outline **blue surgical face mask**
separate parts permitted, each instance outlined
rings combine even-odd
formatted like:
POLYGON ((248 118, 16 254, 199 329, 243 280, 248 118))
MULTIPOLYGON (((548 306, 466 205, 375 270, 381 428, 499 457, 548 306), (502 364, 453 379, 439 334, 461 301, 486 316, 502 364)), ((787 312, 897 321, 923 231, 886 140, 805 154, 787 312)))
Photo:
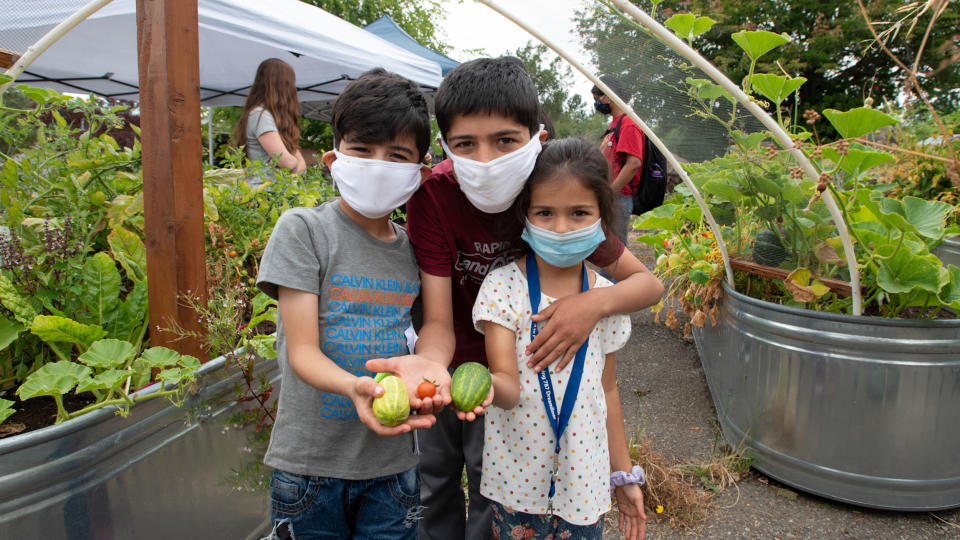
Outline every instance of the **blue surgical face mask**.
POLYGON ((593 253, 597 246, 605 240, 605 234, 601 227, 600 219, 588 227, 564 233, 558 233, 535 226, 527 219, 526 224, 521 236, 536 254, 548 264, 561 268, 567 268, 577 265, 593 253))
POLYGON ((605 103, 599 100, 595 100, 594 106, 596 111, 601 114, 608 115, 612 113, 612 111, 610 103, 605 103))

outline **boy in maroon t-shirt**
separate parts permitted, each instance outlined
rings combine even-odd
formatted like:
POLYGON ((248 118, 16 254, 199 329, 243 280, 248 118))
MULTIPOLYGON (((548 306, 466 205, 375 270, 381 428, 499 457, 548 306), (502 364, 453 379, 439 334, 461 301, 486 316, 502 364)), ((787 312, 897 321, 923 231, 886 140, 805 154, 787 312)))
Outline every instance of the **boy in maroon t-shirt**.
MULTIPOLYGON (((459 65, 446 76, 436 98, 436 114, 444 145, 453 167, 431 177, 407 203, 408 232, 420 266, 424 321, 415 350, 420 362, 434 363, 453 368, 468 360, 486 365, 484 337, 473 328, 471 311, 483 279, 490 270, 511 262, 529 249, 521 239, 522 224, 511 207, 530 173, 546 132, 540 129, 538 94, 528 74, 515 61, 501 58, 476 60, 459 65)), ((484 407, 471 411, 438 410, 450 402, 448 375, 440 378, 440 397, 425 406, 426 412, 437 412, 437 425, 421 432, 421 500, 425 508, 419 528, 419 539, 491 539, 491 507, 479 491, 484 422, 473 422, 484 407), (469 483, 469 523, 466 519, 461 476, 465 464, 469 483)), ((539 370, 560 359, 556 369, 564 368, 601 318, 616 313, 629 313, 655 304, 663 294, 663 285, 616 237, 610 235, 588 260, 620 281, 612 287, 595 289, 557 301, 534 317, 539 321, 551 319, 528 349, 531 364, 539 370)), ((398 362, 391 358, 368 362, 368 369, 394 372, 405 378, 437 373, 433 367, 413 361, 398 362)))

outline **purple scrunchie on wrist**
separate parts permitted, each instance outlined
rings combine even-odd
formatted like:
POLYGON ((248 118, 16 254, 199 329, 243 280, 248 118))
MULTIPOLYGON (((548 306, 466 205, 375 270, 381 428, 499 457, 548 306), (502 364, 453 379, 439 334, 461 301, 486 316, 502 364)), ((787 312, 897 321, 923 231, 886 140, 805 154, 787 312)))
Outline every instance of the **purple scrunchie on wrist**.
POLYGON ((610 494, 612 496, 616 488, 628 484, 637 484, 642 486, 645 482, 645 475, 643 470, 639 465, 635 465, 630 473, 622 471, 614 471, 610 477, 610 494))

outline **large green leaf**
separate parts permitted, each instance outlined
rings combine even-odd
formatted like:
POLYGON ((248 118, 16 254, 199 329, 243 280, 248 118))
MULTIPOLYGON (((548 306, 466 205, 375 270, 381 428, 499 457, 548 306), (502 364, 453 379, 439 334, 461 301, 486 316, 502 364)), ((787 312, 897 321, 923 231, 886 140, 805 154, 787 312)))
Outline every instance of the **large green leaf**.
POLYGON ((920 199, 916 197, 906 196, 902 201, 905 216, 919 234, 927 238, 939 239, 943 233, 947 219, 956 209, 951 205, 941 201, 920 199))
POLYGON ((720 181, 712 180, 705 183, 702 187, 703 192, 716 196, 722 200, 734 203, 737 203, 743 199, 743 194, 736 188, 726 183, 720 181))
POLYGON ((9 320, 0 313, 0 350, 5 349, 11 343, 15 341, 19 335, 21 333, 25 330, 24 326, 15 321, 9 320))
POLYGON ((661 229, 674 231, 679 229, 682 219, 679 214, 682 212, 682 205, 672 204, 666 204, 644 214, 639 220, 638 225, 641 228, 654 229, 661 229))
POLYGON ((168 348, 160 346, 148 348, 138 359, 152 368, 163 368, 176 365, 180 359, 180 354, 168 348))
POLYGON ((99 326, 82 324, 68 318, 56 316, 38 315, 34 319, 30 327, 31 332, 47 343, 58 343, 65 342, 74 344, 82 349, 86 349, 94 342, 106 335, 106 331, 99 326))
POLYGON ((206 183, 221 184, 234 184, 243 177, 245 173, 244 169, 236 168, 222 168, 218 169, 212 169, 204 172, 203 177, 203 181, 206 183))
POLYGON ((137 340, 142 326, 147 317, 148 301, 148 292, 146 280, 136 283, 124 300, 113 313, 107 325, 112 337, 133 342, 137 340))
POLYGON ((878 285, 885 291, 892 294, 909 292, 915 289, 919 289, 936 294, 940 292, 941 285, 938 274, 939 262, 934 256, 922 257, 902 248, 891 258, 881 262, 877 278, 878 285))
POLYGON ((25 298, 19 294, 14 284, 10 281, 0 272, 0 303, 12 313, 17 320, 24 325, 29 326, 36 316, 35 310, 25 298))
POLYGON ((747 150, 759 148, 760 144, 769 137, 769 133, 765 131, 761 131, 748 134, 740 131, 732 131, 731 133, 736 143, 747 150))
POLYGON ((247 341, 249 345, 258 356, 267 359, 271 359, 276 358, 277 354, 275 348, 275 335, 258 335, 251 338, 247 341))
POLYGON ((131 343, 115 339, 103 339, 93 343, 88 350, 78 357, 79 361, 88 366, 96 368, 115 368, 124 365, 136 352, 135 348, 131 343))
POLYGON ((845 112, 834 109, 826 109, 823 114, 844 138, 854 138, 861 137, 883 127, 899 123, 896 119, 878 110, 866 107, 860 107, 845 112))
POLYGON ((785 34, 778 34, 767 31, 740 31, 731 35, 732 39, 747 53, 751 60, 755 61, 768 52, 773 49, 791 41, 791 38, 785 34))
POLYGON ((692 14, 674 14, 663 24, 675 32, 677 36, 690 42, 699 35, 708 31, 716 22, 710 18, 705 16, 698 17, 692 14))
POLYGON ((952 264, 947 267, 949 278, 946 285, 942 288, 938 294, 938 298, 943 304, 951 306, 958 313, 960 313, 960 268, 952 264))
POLYGON ((786 99, 801 86, 806 82, 806 78, 802 77, 789 78, 785 76, 770 74, 754 74, 751 80, 754 89, 762 95, 773 102, 778 105, 786 99))
POLYGON ((690 87, 689 91, 695 97, 702 100, 711 102, 721 97, 725 97, 730 100, 734 100, 733 96, 720 86, 707 79, 697 79, 688 77, 684 80, 690 87))
POLYGON ((23 400, 45 395, 52 396, 68 394, 80 381, 89 377, 92 371, 88 367, 68 361, 60 361, 46 364, 29 375, 24 383, 17 391, 17 395, 23 400))
POLYGON ((125 382, 133 373, 131 370, 124 370, 110 369, 91 378, 80 381, 77 387, 77 393, 81 392, 97 390, 120 390, 125 382))
POLYGON ((121 277, 114 261, 107 253, 99 252, 85 262, 81 271, 82 281, 81 289, 82 293, 81 299, 93 314, 96 321, 102 325, 108 320, 110 313, 116 309, 119 300, 121 277))
POLYGON ((107 238, 113 257, 123 268, 128 278, 134 282, 146 280, 146 253, 144 244, 139 235, 119 225, 113 228, 107 238))
MULTIPOLYGON (((13 407, 14 402, 12 401, 0 398, 0 424, 4 421, 10 416, 16 412, 16 411, 13 407)), ((2 80, 0 80, 0 84, 2 84, 2 80)))
POLYGON ((895 159, 892 155, 882 152, 867 151, 853 148, 849 149, 845 157, 841 156, 833 147, 826 147, 822 149, 823 156, 840 165, 841 169, 855 177, 857 177, 874 167, 891 161, 895 159))

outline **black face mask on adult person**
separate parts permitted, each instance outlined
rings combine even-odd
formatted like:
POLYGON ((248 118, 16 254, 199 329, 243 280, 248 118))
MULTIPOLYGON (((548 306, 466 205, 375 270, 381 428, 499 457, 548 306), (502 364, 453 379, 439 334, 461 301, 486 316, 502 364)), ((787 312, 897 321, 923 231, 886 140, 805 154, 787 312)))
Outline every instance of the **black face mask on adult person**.
POLYGON ((611 104, 602 102, 598 99, 594 104, 595 109, 598 113, 606 115, 611 114, 612 110, 611 109, 611 104))

